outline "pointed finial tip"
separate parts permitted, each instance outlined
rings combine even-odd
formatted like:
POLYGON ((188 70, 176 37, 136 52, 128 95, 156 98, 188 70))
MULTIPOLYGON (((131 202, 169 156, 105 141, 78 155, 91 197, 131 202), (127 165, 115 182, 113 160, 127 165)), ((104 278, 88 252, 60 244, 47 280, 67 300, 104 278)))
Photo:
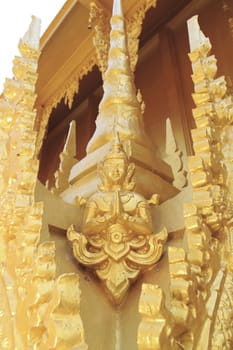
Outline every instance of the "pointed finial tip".
POLYGON ((114 136, 114 138, 115 142, 120 143, 120 138, 119 133, 116 128, 115 128, 113 132, 114 136))
POLYGON ((194 16, 190 18, 187 22, 189 39, 190 49, 192 51, 193 51, 198 48, 204 44, 209 44, 210 46, 209 40, 204 34, 201 30, 200 27, 198 19, 198 15, 194 15, 194 16))
POLYGON ((121 0, 114 0, 113 5, 112 17, 113 16, 122 16, 123 18, 122 2, 121 0))

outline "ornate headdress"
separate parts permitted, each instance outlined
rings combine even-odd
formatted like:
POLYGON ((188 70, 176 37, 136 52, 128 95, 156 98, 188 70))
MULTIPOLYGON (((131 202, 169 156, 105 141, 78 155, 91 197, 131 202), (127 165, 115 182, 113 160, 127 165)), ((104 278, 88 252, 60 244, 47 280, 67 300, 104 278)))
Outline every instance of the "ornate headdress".
POLYGON ((108 153, 105 157, 103 162, 99 164, 98 170, 103 183, 102 184, 98 186, 101 191, 104 191, 109 190, 109 184, 104 172, 105 164, 104 164, 106 160, 115 159, 123 159, 127 165, 126 176, 123 183, 122 184, 122 189, 129 190, 133 190, 135 186, 135 183, 132 178, 134 173, 135 167, 134 163, 130 163, 127 155, 123 148, 123 146, 121 142, 120 141, 119 135, 116 131, 115 136, 115 137, 112 143, 111 144, 110 149, 108 153))
POLYGON ((125 151, 124 150, 122 143, 120 141, 119 135, 116 131, 115 136, 115 137, 112 143, 111 144, 109 152, 105 157, 104 160, 105 161, 109 159, 124 159, 128 164, 129 160, 128 157, 125 151))

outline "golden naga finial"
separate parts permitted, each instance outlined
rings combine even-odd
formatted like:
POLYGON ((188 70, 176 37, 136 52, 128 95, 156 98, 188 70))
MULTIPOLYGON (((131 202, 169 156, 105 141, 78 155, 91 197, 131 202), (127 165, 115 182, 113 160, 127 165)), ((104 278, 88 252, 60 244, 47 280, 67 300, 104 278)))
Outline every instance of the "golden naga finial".
POLYGON ((161 257, 163 249, 163 245, 167 237, 166 228, 156 235, 152 234, 152 221, 150 209, 148 201, 141 195, 132 191, 135 185, 132 179, 134 172, 134 164, 130 163, 117 134, 112 144, 109 152, 105 157, 103 162, 99 168, 99 175, 101 176, 103 184, 99 186, 100 190, 92 195, 87 202, 84 211, 82 229, 82 233, 77 233, 72 225, 67 232, 68 239, 72 242, 74 254, 78 262, 90 268, 94 269, 97 275, 103 282, 106 289, 114 303, 119 304, 122 300, 130 285, 143 271, 154 266, 161 257))
POLYGON ((130 68, 129 54, 127 44, 127 37, 125 27, 125 23, 122 8, 121 0, 114 0, 111 22, 110 47, 108 58, 108 66, 103 78, 104 82, 103 84, 104 94, 99 107, 99 114, 96 121, 96 130, 87 147, 87 154, 94 151, 98 148, 110 141, 112 141, 114 137, 111 131, 115 127, 122 141, 129 140, 133 140, 137 143, 145 147, 149 147, 150 143, 145 133, 142 118, 141 104, 139 102, 137 96, 137 92, 135 87, 133 74, 130 68))

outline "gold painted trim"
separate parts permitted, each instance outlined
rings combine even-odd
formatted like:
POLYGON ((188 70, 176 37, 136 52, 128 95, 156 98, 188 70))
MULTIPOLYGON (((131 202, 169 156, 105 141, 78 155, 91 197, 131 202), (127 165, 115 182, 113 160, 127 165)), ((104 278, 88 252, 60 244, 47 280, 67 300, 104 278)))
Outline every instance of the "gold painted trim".
POLYGON ((67 0, 63 6, 50 24, 42 36, 40 40, 40 50, 44 50, 43 49, 48 43, 51 38, 58 29, 61 24, 75 5, 80 1, 78 0, 67 0))

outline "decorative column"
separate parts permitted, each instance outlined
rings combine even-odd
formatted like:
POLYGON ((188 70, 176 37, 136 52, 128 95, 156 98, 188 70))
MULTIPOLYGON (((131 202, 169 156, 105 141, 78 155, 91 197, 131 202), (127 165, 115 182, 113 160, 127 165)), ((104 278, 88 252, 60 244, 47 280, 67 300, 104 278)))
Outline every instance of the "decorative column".
MULTIPOLYGON (((227 85, 224 77, 215 78, 217 71, 217 62, 214 55, 209 55, 211 48, 210 40, 201 32, 196 15, 188 21, 189 36, 191 51, 189 55, 193 70, 192 79, 194 83, 194 89, 193 98, 196 106, 192 112, 197 126, 192 132, 193 144, 195 155, 190 157, 188 161, 193 194, 193 201, 184 205, 185 233, 184 247, 169 247, 168 254, 170 278, 170 296, 166 301, 172 316, 168 318, 172 324, 170 333, 177 348, 211 350, 232 349, 232 290, 232 201, 232 140, 233 102, 232 96, 227 92, 227 85)), ((144 344, 140 345, 140 349, 147 349, 147 343, 144 339, 144 344)), ((142 320, 138 330, 144 322, 142 320)), ((151 308, 155 307, 152 303, 151 308)))
POLYGON ((69 283, 69 278, 65 275, 56 280, 55 246, 54 242, 45 242, 39 244, 42 224, 43 208, 43 202, 35 202, 34 195, 37 178, 38 166, 38 161, 35 156, 36 133, 34 127, 36 112, 34 105, 36 99, 35 88, 37 77, 37 65, 40 52, 39 48, 40 20, 32 16, 32 22, 27 33, 19 42, 19 48, 21 56, 15 58, 13 67, 14 79, 6 79, 3 96, 0 100, 0 130, 1 140, 0 171, 0 225, 1 229, 0 246, 0 300, 0 348, 10 350, 25 350, 30 348, 48 350, 57 349, 69 346, 69 344, 87 349, 84 339, 82 323, 79 312, 79 297, 72 299, 69 305, 63 301, 63 313, 59 315, 60 328, 56 327, 56 317, 52 318, 60 299, 65 299, 60 287, 61 278, 67 280, 66 286, 74 288, 78 297, 80 293, 77 276, 75 276, 76 283, 69 283), (66 325, 67 313, 76 321, 76 334, 66 333, 66 325))

